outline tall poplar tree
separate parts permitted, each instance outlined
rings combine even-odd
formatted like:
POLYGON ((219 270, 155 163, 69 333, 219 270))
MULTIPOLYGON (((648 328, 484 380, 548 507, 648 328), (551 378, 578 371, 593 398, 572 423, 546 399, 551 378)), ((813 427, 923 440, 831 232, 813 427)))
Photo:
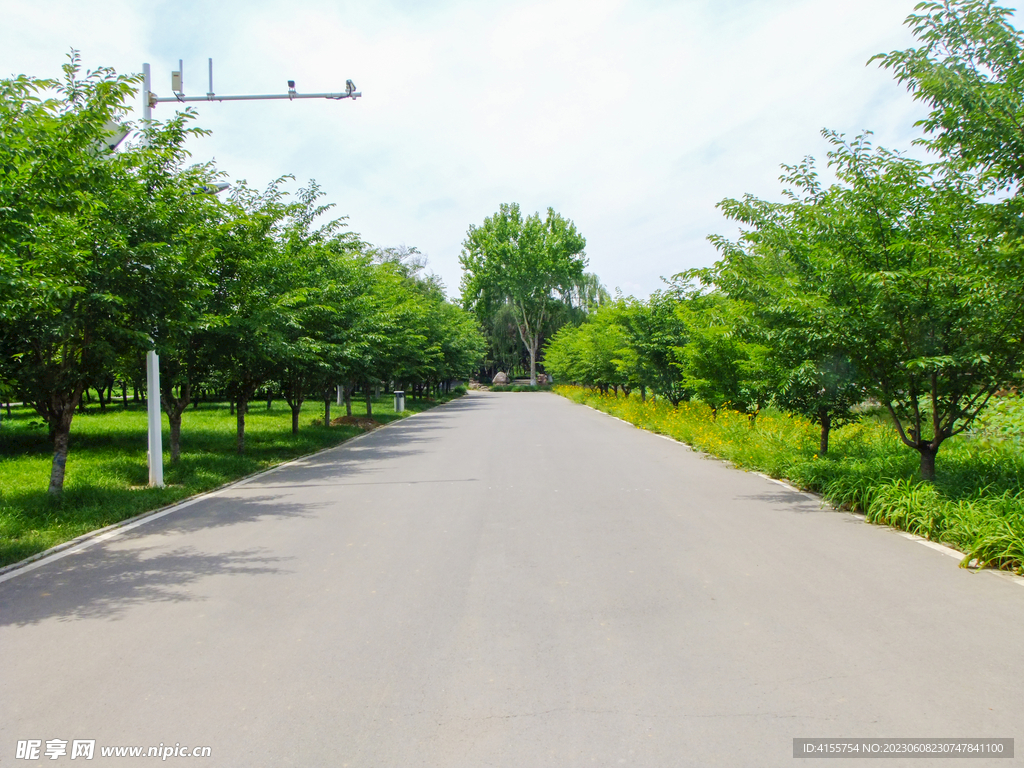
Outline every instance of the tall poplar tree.
POLYGON ((586 242, 573 223, 549 208, 544 219, 537 213, 524 218, 517 203, 501 205, 497 213, 485 219, 481 227, 471 226, 464 241, 460 262, 463 268, 462 297, 465 306, 476 311, 479 317, 490 317, 505 305, 510 307, 518 335, 529 355, 531 386, 537 383, 536 367, 539 344, 562 296, 568 296, 581 281, 587 262, 584 250, 586 242))

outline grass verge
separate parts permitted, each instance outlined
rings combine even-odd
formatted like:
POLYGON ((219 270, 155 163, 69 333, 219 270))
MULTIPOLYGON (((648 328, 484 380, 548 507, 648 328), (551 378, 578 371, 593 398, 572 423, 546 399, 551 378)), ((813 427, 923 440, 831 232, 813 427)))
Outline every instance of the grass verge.
MULTIPOLYGON (((291 408, 277 400, 271 409, 254 400, 246 417, 246 454, 236 454, 235 419, 227 404, 201 404, 198 409, 189 408, 183 416, 181 459, 172 465, 167 450, 168 426, 164 415, 165 457, 165 488, 149 488, 148 481, 146 412, 144 405, 111 405, 102 413, 96 405, 76 414, 73 420, 64 495, 54 500, 46 493, 53 451, 45 428, 31 409, 14 407, 10 418, 4 417, 0 431, 0 566, 11 564, 88 532, 167 505, 284 462, 335 445, 363 432, 358 425, 322 426, 323 402, 307 402, 301 411, 299 435, 291 435, 291 408)), ((373 400, 373 419, 383 424, 428 409, 443 401, 406 400, 406 414, 395 414, 390 395, 373 400)), ((352 404, 356 416, 365 412, 362 400, 352 404)))
POLYGON ((925 483, 918 480, 919 456, 901 444, 893 428, 882 418, 867 416, 859 422, 833 430, 827 457, 817 456, 819 429, 804 418, 768 409, 752 421, 744 413, 722 410, 715 419, 707 405, 687 401, 674 408, 664 400, 642 402, 636 394, 618 397, 582 387, 554 386, 555 393, 630 422, 636 426, 677 439, 701 451, 729 461, 742 468, 760 471, 820 494, 834 506, 864 513, 870 522, 892 526, 953 547, 965 553, 961 566, 993 567, 1024 574, 1024 454, 1019 436, 1024 425, 1024 409, 1019 398, 1008 398, 993 406, 991 418, 981 420, 974 434, 949 439, 938 453, 936 483, 925 483))

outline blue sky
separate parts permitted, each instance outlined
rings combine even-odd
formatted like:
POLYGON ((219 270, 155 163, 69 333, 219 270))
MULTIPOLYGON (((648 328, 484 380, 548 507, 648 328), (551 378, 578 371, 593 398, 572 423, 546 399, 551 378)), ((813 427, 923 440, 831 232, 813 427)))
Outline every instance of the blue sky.
MULTIPOLYGON (((357 101, 199 103, 199 125, 214 132, 190 145, 195 161, 214 160, 229 177, 260 186, 285 173, 301 184, 315 178, 355 232, 377 246, 417 246, 454 295, 462 274, 457 260, 467 228, 511 201, 532 212, 552 207, 575 222, 588 241, 590 268, 611 288, 642 297, 661 286, 660 278, 716 260, 706 235, 736 233, 714 206, 720 199, 748 194, 777 197, 779 165, 827 151, 819 130, 826 127, 849 133, 871 128, 880 144, 908 150, 923 110, 886 71, 865 63, 872 54, 913 45, 903 22, 915 0, 545 0, 541 2, 422 2, 223 0, 219 3, 55 0, 0 0, 0 75, 56 76, 69 48, 78 48, 86 65, 137 73, 149 61, 157 94, 169 95, 171 70, 184 60, 186 94, 205 94, 207 58, 214 57, 214 89, 223 94, 284 92, 290 78, 301 92, 338 91, 350 77, 365 96, 357 101)), ((171 106, 160 104, 153 117, 167 117, 171 106)))

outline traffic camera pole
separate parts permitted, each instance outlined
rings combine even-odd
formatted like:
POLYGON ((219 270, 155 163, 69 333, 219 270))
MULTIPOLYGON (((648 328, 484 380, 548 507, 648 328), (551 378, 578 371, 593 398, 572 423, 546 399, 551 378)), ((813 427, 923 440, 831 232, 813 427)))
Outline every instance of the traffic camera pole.
MULTIPOLYGON (((155 348, 147 351, 146 361, 147 377, 147 391, 149 482, 150 487, 164 487, 163 473, 162 428, 160 397, 159 360, 155 348)), ((146 62, 143 66, 143 120, 146 128, 151 120, 151 105, 150 101, 151 81, 150 65, 146 62)))
MULTIPOLYGON (((351 80, 347 80, 345 92, 330 93, 302 94, 297 92, 294 81, 289 80, 287 94, 237 95, 216 95, 213 88, 213 65, 211 57, 209 61, 209 90, 205 96, 185 96, 183 89, 183 67, 179 60, 179 70, 172 73, 172 89, 175 95, 168 97, 158 97, 152 90, 150 63, 143 63, 143 120, 147 125, 152 118, 152 109, 156 104, 164 102, 177 102, 263 100, 324 98, 332 100, 355 99, 362 96, 351 80)), ((147 388, 149 483, 150 487, 163 487, 162 421, 160 399, 159 359, 155 349, 147 351, 147 388)))

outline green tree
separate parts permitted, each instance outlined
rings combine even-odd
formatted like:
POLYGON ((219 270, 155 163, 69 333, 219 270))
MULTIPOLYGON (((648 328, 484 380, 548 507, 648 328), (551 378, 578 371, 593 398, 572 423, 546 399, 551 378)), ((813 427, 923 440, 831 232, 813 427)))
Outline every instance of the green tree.
POLYGON ((272 377, 279 362, 286 354, 286 329, 291 319, 292 264, 282 244, 282 230, 287 220, 289 210, 285 192, 281 188, 284 178, 273 181, 262 194, 241 183, 234 186, 228 203, 222 207, 224 217, 217 237, 212 277, 211 323, 203 343, 212 368, 222 377, 236 408, 236 438, 238 454, 245 453, 245 417, 248 403, 263 384, 272 377))
POLYGON ((876 55, 872 60, 878 60, 914 93, 914 97, 932 106, 931 114, 919 123, 933 138, 926 143, 943 154, 963 162, 969 167, 985 169, 1001 182, 1008 184, 1024 180, 1024 35, 1010 23, 1014 11, 989 0, 942 0, 919 3, 906 23, 922 43, 920 47, 876 55))
POLYGON ((71 53, 61 82, 20 77, 0 82, 0 369, 4 378, 16 380, 19 396, 33 407, 46 422, 55 447, 48 492, 58 496, 63 489, 72 417, 86 387, 104 379, 124 350, 149 346, 154 310, 168 302, 167 291, 174 291, 175 256, 161 234, 140 230, 140 223, 164 218, 162 207, 180 198, 179 176, 171 170, 180 161, 190 113, 180 114, 169 123, 146 126, 146 141, 112 154, 108 144, 111 128, 126 115, 140 77, 118 75, 107 67, 83 73, 77 52, 71 53))
MULTIPOLYGON (((809 161, 791 169, 783 179, 794 190, 783 221, 789 246, 775 241, 777 257, 789 260, 806 300, 799 311, 813 316, 812 325, 835 352, 849 361, 890 415, 903 443, 920 454, 920 474, 929 481, 935 477, 935 458, 943 441, 967 428, 994 392, 1016 379, 1024 358, 1024 284, 1019 277, 1024 269, 1024 249, 1020 248, 1020 201, 984 202, 991 189, 972 176, 947 165, 926 165, 886 150, 873 148, 866 134, 849 143, 837 134, 827 134, 834 147, 828 159, 839 183, 824 189, 809 161)), ((754 220, 752 232, 776 237, 770 228, 754 220)))
POLYGON ((478 313, 478 320, 484 331, 487 343, 487 354, 484 364, 488 376, 493 377, 499 370, 512 374, 519 366, 528 371, 528 355, 518 333, 513 307, 509 302, 499 306, 489 314, 478 313))
POLYGON ((671 349, 675 362, 682 373, 682 384, 691 395, 709 405, 714 413, 727 406, 756 415, 767 399, 763 359, 766 351, 762 346, 747 339, 741 332, 744 308, 738 301, 719 291, 705 292, 694 289, 677 305, 676 313, 687 329, 686 344, 671 349))
POLYGON ((354 324, 358 294, 365 289, 361 274, 366 268, 366 260, 359 255, 363 245, 353 233, 341 231, 346 223, 341 219, 318 222, 333 207, 319 202, 324 193, 314 181, 297 194, 295 202, 288 207, 287 219, 282 229, 281 238, 287 276, 282 283, 282 308, 283 312, 282 344, 273 376, 279 384, 292 412, 292 433, 298 434, 300 408, 307 397, 323 395, 325 402, 325 425, 330 426, 329 405, 335 384, 342 380, 347 349, 354 324))
POLYGON ((682 299, 677 286, 667 290, 655 291, 647 300, 627 299, 622 304, 617 318, 624 331, 630 353, 634 358, 632 362, 636 383, 641 389, 641 396, 646 398, 646 391, 649 387, 653 393, 668 399, 674 406, 691 395, 684 385, 684 376, 673 355, 672 349, 684 347, 688 340, 686 327, 677 310, 682 299))
POLYGON ((468 379, 471 373, 480 365, 486 354, 486 341, 475 316, 450 301, 444 300, 435 305, 439 328, 442 332, 440 343, 442 358, 437 375, 439 381, 454 379, 468 379))
POLYGON ((545 349, 545 365, 558 378, 596 386, 604 393, 610 388, 617 393, 620 386, 628 393, 634 382, 630 377, 629 352, 627 338, 618 320, 618 307, 610 303, 598 309, 581 325, 566 324, 553 336, 545 349))
MULTIPOLYGON (((819 455, 827 455, 831 428, 856 420, 855 407, 864 401, 865 387, 849 359, 836 349, 824 295, 806 289, 806 281, 814 282, 814 274, 802 267, 807 261, 808 242, 793 214, 795 208, 779 203, 770 203, 748 196, 740 200, 725 199, 718 205, 728 217, 750 227, 736 243, 714 235, 710 238, 724 257, 712 269, 701 271, 701 281, 718 286, 732 298, 743 302, 744 309, 737 327, 738 334, 764 348, 761 373, 771 404, 790 412, 799 413, 820 427, 819 455)), ((789 170, 800 173, 812 169, 807 165, 789 170)))
POLYGON ((462 296, 465 307, 475 310, 480 318, 492 316, 505 304, 510 306, 518 335, 529 355, 531 385, 536 385, 537 354, 547 326, 560 300, 558 294, 565 295, 580 282, 586 265, 585 240, 576 230, 575 225, 549 208, 544 220, 537 213, 523 219, 518 204, 501 204, 499 211, 479 227, 470 226, 459 261, 463 267, 462 296))
MULTIPOLYGON (((221 217, 220 207, 213 196, 204 190, 212 189, 214 172, 211 166, 183 167, 187 156, 178 144, 179 152, 163 154, 157 176, 166 183, 148 185, 150 193, 143 205, 124 206, 131 215, 122 224, 140 248, 159 251, 164 269, 152 271, 149 280, 160 288, 145 308, 144 322, 160 357, 160 392, 148 396, 159 396, 170 426, 169 448, 172 463, 180 459, 182 415, 208 371, 208 358, 202 348, 205 331, 213 320, 211 312, 213 253, 221 217)), ((115 370, 123 366, 123 358, 105 373, 105 381, 112 386, 115 370)))

